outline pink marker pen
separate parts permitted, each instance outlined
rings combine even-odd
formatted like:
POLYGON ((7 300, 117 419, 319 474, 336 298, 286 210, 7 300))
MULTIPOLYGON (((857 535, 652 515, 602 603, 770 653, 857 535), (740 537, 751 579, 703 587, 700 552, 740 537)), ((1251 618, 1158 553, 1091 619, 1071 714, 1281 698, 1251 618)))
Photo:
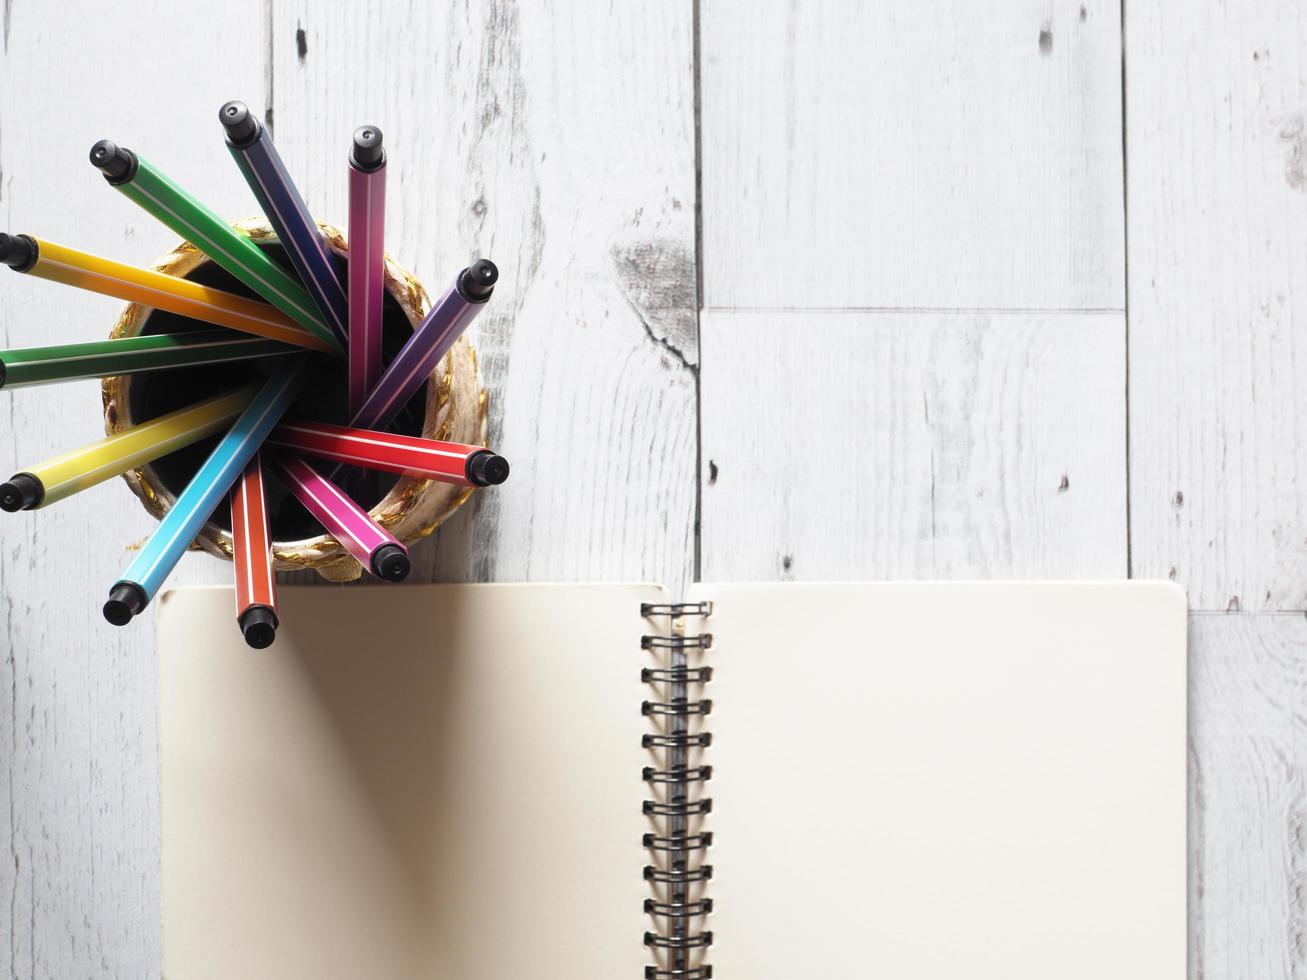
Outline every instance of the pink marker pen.
POLYGON ((319 474, 297 455, 276 455, 271 458, 275 471, 294 495, 338 542, 366 568, 379 578, 391 582, 402 581, 410 572, 410 562, 405 546, 378 524, 337 486, 319 474))
POLYGON ((362 126, 355 130, 350 158, 349 192, 348 343, 348 398, 351 417, 360 407, 382 372, 382 322, 384 291, 384 235, 386 164, 381 131, 375 126, 362 126))

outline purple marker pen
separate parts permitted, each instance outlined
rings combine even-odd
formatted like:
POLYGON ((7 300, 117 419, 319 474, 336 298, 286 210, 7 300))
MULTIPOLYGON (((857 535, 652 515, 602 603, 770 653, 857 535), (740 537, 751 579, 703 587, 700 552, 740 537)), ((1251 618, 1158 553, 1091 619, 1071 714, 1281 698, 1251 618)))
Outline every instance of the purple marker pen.
POLYGON ((385 430, 407 401, 425 382, 440 360, 449 350, 490 298, 498 278, 498 269, 489 259, 478 259, 460 273, 454 282, 439 299, 383 373, 351 420, 352 427, 385 430))
POLYGON ((219 117, 226 133, 228 149, 273 227, 291 263, 336 339, 344 346, 347 342, 347 302, 344 287, 338 276, 329 250, 265 128, 243 103, 232 100, 221 107, 219 117))

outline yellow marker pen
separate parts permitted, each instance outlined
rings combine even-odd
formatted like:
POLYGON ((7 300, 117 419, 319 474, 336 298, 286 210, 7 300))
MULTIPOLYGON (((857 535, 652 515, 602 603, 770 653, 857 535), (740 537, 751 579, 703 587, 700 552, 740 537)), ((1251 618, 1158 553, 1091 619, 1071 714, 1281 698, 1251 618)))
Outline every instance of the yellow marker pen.
POLYGON ((203 321, 319 351, 334 352, 333 346, 302 327, 271 305, 181 278, 125 264, 27 235, 0 234, 0 262, 17 271, 203 321))
POLYGON ((19 473, 0 486, 0 509, 10 512, 43 507, 221 431, 237 418, 252 401, 259 389, 259 385, 252 385, 163 415, 119 433, 50 459, 19 473))

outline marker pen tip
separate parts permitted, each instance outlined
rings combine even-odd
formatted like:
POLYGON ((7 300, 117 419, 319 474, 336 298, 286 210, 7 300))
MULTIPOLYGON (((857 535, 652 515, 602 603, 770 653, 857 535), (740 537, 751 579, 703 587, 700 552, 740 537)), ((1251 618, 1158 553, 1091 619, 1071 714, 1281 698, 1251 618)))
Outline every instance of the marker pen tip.
POLYGON ((0 510, 11 513, 16 512, 22 509, 22 493, 11 481, 0 485, 0 510))
POLYGON ((488 259, 479 258, 468 267, 460 278, 460 291, 471 302, 484 302, 490 297, 497 282, 499 273, 496 265, 488 259))
POLYGON ((408 556, 401 548, 393 544, 384 544, 372 556, 372 571, 378 577, 386 581, 399 582, 407 578, 411 568, 408 556))
POLYGON ((278 622, 276 614, 265 606, 254 606, 247 609, 239 619, 239 624, 247 644, 253 649, 265 649, 275 641, 278 622))
POLYGON ((27 235, 11 235, 7 233, 0 233, 0 263, 5 265, 17 271, 24 271, 34 264, 38 256, 38 252, 35 242, 27 235))
POLYGON ((145 605, 145 595, 138 586, 127 582, 119 582, 112 588, 109 598, 103 606, 103 615, 108 622, 117 626, 127 625, 133 617, 141 612, 145 605))
POLYGON ((469 456, 465 473, 469 481, 478 486, 500 485, 507 480, 510 470, 508 462, 505 458, 488 450, 484 450, 469 456))
POLYGON ((235 146, 239 147, 251 143, 259 133, 259 124, 244 102, 233 100, 223 104, 219 111, 219 119, 225 130, 229 141, 235 146))
POLYGON ((121 183, 131 178, 135 171, 137 161, 135 156, 131 151, 121 147, 109 140, 105 139, 95 143, 90 152, 90 160, 95 167, 101 171, 110 182, 121 183))
POLYGON ((7 482, 0 484, 0 510, 10 513, 32 508, 41 502, 45 491, 39 480, 27 473, 18 473, 7 482))
POLYGON ((351 160, 356 168, 366 171, 375 170, 384 163, 385 157, 382 132, 378 127, 371 125, 364 125, 355 130, 352 141, 351 160))

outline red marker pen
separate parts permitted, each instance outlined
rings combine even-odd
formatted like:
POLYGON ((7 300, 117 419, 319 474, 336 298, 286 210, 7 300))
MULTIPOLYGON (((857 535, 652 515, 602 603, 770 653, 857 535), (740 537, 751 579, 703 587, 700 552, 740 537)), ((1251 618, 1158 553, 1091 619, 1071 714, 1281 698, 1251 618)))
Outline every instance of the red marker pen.
POLYGON ((297 421, 283 423, 274 429, 267 440, 269 444, 332 461, 466 486, 480 487, 504 483, 509 474, 509 465, 506 459, 483 447, 474 446, 322 423, 297 421))
POLYGON ((274 641, 278 624, 275 580, 273 571, 271 538, 260 458, 257 452, 231 490, 231 512, 234 555, 237 620, 248 645, 257 649, 266 648, 274 641))

